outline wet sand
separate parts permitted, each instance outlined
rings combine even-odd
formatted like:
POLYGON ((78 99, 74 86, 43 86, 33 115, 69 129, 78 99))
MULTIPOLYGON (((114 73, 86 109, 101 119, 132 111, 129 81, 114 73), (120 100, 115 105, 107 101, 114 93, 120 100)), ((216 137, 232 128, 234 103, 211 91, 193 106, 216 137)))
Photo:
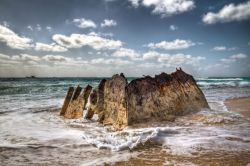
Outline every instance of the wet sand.
POLYGON ((243 115, 244 116, 248 117, 249 119, 250 117, 250 97, 242 97, 240 98, 230 99, 225 101, 225 104, 228 110, 231 111, 236 112, 243 115))
MULTIPOLYGON (((169 154, 168 152, 164 151, 160 148, 153 148, 151 147, 150 149, 146 150, 140 155, 139 155, 135 158, 133 158, 129 159, 131 160, 118 162, 112 165, 119 166, 131 166, 135 165, 140 166, 149 166, 153 165, 166 166, 185 166, 183 165, 190 166, 208 166, 206 165, 220 166, 224 165, 231 166, 246 166, 249 164, 250 160, 249 156, 250 152, 245 152, 233 153, 222 151, 208 152, 210 153, 203 152, 199 154, 192 154, 192 156, 184 156, 186 155, 181 156, 169 154)), ((105 164, 107 165, 111 165, 112 164, 105 164)))

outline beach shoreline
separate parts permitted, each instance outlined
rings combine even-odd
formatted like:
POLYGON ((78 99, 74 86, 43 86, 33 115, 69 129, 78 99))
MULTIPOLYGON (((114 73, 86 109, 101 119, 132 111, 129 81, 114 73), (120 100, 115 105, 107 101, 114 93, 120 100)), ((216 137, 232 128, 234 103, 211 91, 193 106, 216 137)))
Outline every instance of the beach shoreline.
POLYGON ((235 112, 240 114, 246 117, 250 118, 250 97, 238 97, 240 98, 227 99, 224 103, 229 111, 235 112))

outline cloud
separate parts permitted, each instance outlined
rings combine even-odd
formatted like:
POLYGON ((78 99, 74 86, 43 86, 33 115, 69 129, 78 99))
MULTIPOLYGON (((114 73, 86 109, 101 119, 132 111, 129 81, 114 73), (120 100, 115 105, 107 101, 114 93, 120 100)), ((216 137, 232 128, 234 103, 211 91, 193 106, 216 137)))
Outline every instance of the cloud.
POLYGON ((48 31, 52 31, 52 27, 50 26, 46 26, 46 28, 48 31))
POLYGON ((194 66, 199 64, 200 61, 205 59, 205 57, 201 57, 201 56, 196 57, 189 55, 179 53, 177 54, 169 54, 161 53, 154 51, 150 51, 143 54, 143 59, 146 60, 156 60, 161 63, 163 63, 168 66, 173 66, 173 67, 181 65, 190 65, 194 66))
POLYGON ((5 21, 1 22, 3 23, 3 26, 8 27, 10 26, 9 22, 5 21))
POLYGON ((247 55, 242 53, 237 54, 233 55, 228 58, 224 58, 220 60, 221 62, 226 63, 232 63, 243 59, 247 58, 247 55))
POLYGON ((232 3, 223 7, 221 10, 216 13, 210 12, 204 15, 202 19, 202 21, 206 24, 224 23, 229 22, 235 21, 239 21, 246 20, 250 18, 250 1, 247 2, 238 4, 239 5, 236 5, 232 3))
POLYGON ((70 61, 73 59, 69 58, 59 55, 46 55, 41 58, 45 60, 45 61, 52 62, 63 62, 70 61))
MULTIPOLYGON (((38 42, 34 44, 30 38, 22 37, 17 34, 10 29, 6 27, 0 25, 0 42, 6 43, 6 45, 10 47, 10 48, 22 50, 33 49, 37 51, 57 52, 63 52, 67 51, 67 48, 65 48, 54 43, 50 44, 47 44, 38 42)), ((27 26, 27 28, 32 28, 29 30, 33 30, 32 26, 27 26)))
POLYGON ((8 55, 2 54, 0 52, 0 67, 4 65, 10 65, 14 64, 15 65, 19 63, 21 63, 17 61, 12 59, 12 57, 8 55))
POLYGON ((134 8, 138 8, 139 6, 139 1, 141 0, 128 0, 134 8))
POLYGON ((96 50, 105 50, 116 49, 122 46, 122 42, 118 40, 108 39, 99 36, 93 35, 87 34, 89 35, 83 34, 72 34, 69 36, 67 36, 59 34, 55 34, 52 38, 55 42, 61 46, 68 48, 79 48, 84 46, 88 46, 96 50))
POLYGON ((240 53, 238 54, 233 55, 229 58, 236 59, 243 59, 247 58, 247 55, 240 53))
POLYGON ((162 41, 158 43, 150 43, 146 46, 152 49, 160 49, 171 50, 186 49, 192 46, 196 45, 196 44, 189 40, 186 40, 176 39, 172 41, 162 41))
POLYGON ((3 54, 0 53, 0 59, 3 60, 10 59, 10 56, 3 54))
POLYGON ((39 61, 40 59, 40 57, 32 55, 26 54, 20 54, 22 55, 18 55, 12 56, 13 61, 14 60, 21 61, 39 61))
POLYGON ((227 48, 226 46, 216 46, 211 50, 216 51, 232 51, 237 49, 234 47, 227 48))
POLYGON ((43 61, 42 63, 46 64, 46 63, 50 65, 62 66, 63 67, 74 66, 81 67, 81 65, 88 64, 89 62, 84 60, 83 61, 81 57, 72 58, 74 57, 67 57, 60 55, 46 55, 41 58, 43 61))
POLYGON ((150 51, 143 54, 143 59, 146 60, 152 59, 156 59, 164 55, 169 56, 168 54, 162 54, 158 52, 154 51, 150 51))
POLYGON ((40 24, 37 24, 35 28, 37 31, 41 31, 42 29, 42 28, 40 24))
POLYGON ((99 32, 97 33, 93 31, 89 33, 88 34, 88 35, 95 36, 109 37, 113 37, 115 35, 112 33, 105 33, 99 32))
POLYGON ((38 56, 26 54, 15 55, 11 56, 2 54, 0 54, 0 64, 13 65, 19 64, 22 65, 22 64, 29 65, 42 65, 46 66, 51 65, 61 65, 65 67, 68 66, 72 66, 86 64, 89 62, 87 61, 81 60, 81 58, 75 58, 67 57, 60 55, 50 55, 38 56))
POLYGON ((101 22, 101 27, 108 27, 117 26, 117 22, 115 20, 109 19, 104 19, 102 23, 101 22))
POLYGON ((93 59, 89 62, 92 64, 98 64, 113 65, 125 65, 132 64, 132 62, 127 60, 118 59, 114 59, 110 58, 112 59, 97 58, 95 59, 93 59))
POLYGON ((212 49, 215 51, 225 51, 227 48, 224 46, 217 46, 212 49))
POLYGON ((64 47, 57 45, 54 43, 50 44, 46 44, 37 42, 35 46, 35 50, 38 51, 54 52, 66 52, 68 49, 64 47))
POLYGON ((38 63, 41 59, 40 57, 27 54, 23 54, 10 56, 8 55, 0 54, 0 66, 1 64, 8 65, 15 65, 19 64, 32 65, 38 64, 38 63))
POLYGON ((28 25, 27 28, 28 29, 32 31, 33 31, 33 27, 30 25, 28 25))
POLYGON ((190 55, 180 54, 181 53, 177 54, 176 54, 168 56, 164 56, 164 55, 159 57, 158 60, 160 62, 166 62, 170 65, 175 66, 184 65, 184 64, 188 65, 192 65, 193 66, 198 65, 200 61, 205 59, 205 57, 197 56, 199 57, 194 57, 190 55))
POLYGON ((129 0, 133 7, 137 7, 136 8, 141 5, 141 6, 153 8, 153 9, 152 13, 155 14, 160 15, 163 17, 169 16, 185 12, 192 10, 195 6, 194 0, 129 0))
POLYGON ((73 23, 75 23, 77 27, 85 29, 83 28, 96 28, 97 26, 94 21, 93 21, 89 19, 82 18, 80 19, 75 19, 74 18, 73 23))
POLYGON ((19 50, 29 49, 32 47, 32 43, 31 45, 32 40, 31 39, 26 37, 22 37, 18 35, 14 32, 8 28, 4 26, 0 25, 0 42, 2 42, 6 44, 8 46, 14 49, 21 49, 19 50))
POLYGON ((178 27, 174 25, 170 25, 169 28, 171 31, 174 31, 178 29, 178 27))
POLYGON ((133 49, 121 48, 117 50, 111 55, 114 57, 122 58, 127 57, 131 59, 132 60, 139 60, 140 54, 134 50, 133 49))
MULTIPOLYGON (((39 24, 34 25, 36 26, 29 25, 28 24, 26 28, 31 31, 37 30, 35 31, 41 31, 43 29, 41 25, 39 24)), ((52 31, 52 27, 48 26, 46 26, 45 29, 49 31, 52 31)))

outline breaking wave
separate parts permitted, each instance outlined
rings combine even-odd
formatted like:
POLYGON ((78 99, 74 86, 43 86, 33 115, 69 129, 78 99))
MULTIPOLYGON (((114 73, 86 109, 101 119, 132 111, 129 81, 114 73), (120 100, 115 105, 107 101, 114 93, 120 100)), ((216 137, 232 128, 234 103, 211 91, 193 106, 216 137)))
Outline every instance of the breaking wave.
POLYGON ((86 143, 98 148, 99 149, 107 149, 114 151, 134 150, 147 147, 159 146, 167 150, 176 155, 190 155, 194 152, 197 152, 201 148, 209 150, 229 150, 232 148, 236 151, 241 151, 245 149, 250 149, 250 135, 242 135, 248 131, 244 131, 249 127, 249 124, 245 123, 248 127, 244 127, 244 130, 218 127, 218 125, 224 126, 224 125, 237 123, 242 116, 226 111, 219 112, 211 110, 204 110, 196 114, 179 118, 174 122, 161 123, 139 128, 128 127, 121 131, 116 131, 110 126, 103 126, 94 120, 93 121, 83 120, 77 120, 69 121, 68 123, 71 127, 84 128, 82 132, 82 138, 86 143), (231 138, 234 140, 239 140, 233 142, 227 138, 231 138), (219 145, 215 146, 214 140, 219 145))
POLYGON ((248 78, 206 78, 208 79, 202 78, 198 78, 200 79, 196 79, 197 83, 200 87, 250 87, 250 79, 248 78))
POLYGON ((193 127, 192 128, 188 127, 158 127, 152 128, 130 129, 125 130, 121 132, 104 132, 101 134, 89 134, 83 133, 83 138, 86 143, 90 144, 100 149, 109 149, 113 151, 134 150, 141 147, 154 146, 162 146, 162 148, 168 150, 172 153, 176 155, 192 155, 193 152, 197 152, 201 148, 209 150, 223 150, 228 151, 232 149, 235 151, 240 151, 250 148, 249 143, 250 141, 249 136, 239 136, 239 133, 235 133, 227 129, 218 128, 214 127, 193 127), (230 140, 238 140, 233 142, 230 140), (219 146, 215 146, 216 143, 219 146))

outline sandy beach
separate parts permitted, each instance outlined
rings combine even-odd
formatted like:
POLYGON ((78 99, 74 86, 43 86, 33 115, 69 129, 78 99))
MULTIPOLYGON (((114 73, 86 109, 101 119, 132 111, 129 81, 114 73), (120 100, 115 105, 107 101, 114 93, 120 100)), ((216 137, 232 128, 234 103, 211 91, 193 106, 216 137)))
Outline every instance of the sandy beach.
POLYGON ((243 97, 239 98, 229 99, 225 101, 225 104, 228 110, 231 111, 239 113, 249 118, 250 118, 250 97, 243 97))

